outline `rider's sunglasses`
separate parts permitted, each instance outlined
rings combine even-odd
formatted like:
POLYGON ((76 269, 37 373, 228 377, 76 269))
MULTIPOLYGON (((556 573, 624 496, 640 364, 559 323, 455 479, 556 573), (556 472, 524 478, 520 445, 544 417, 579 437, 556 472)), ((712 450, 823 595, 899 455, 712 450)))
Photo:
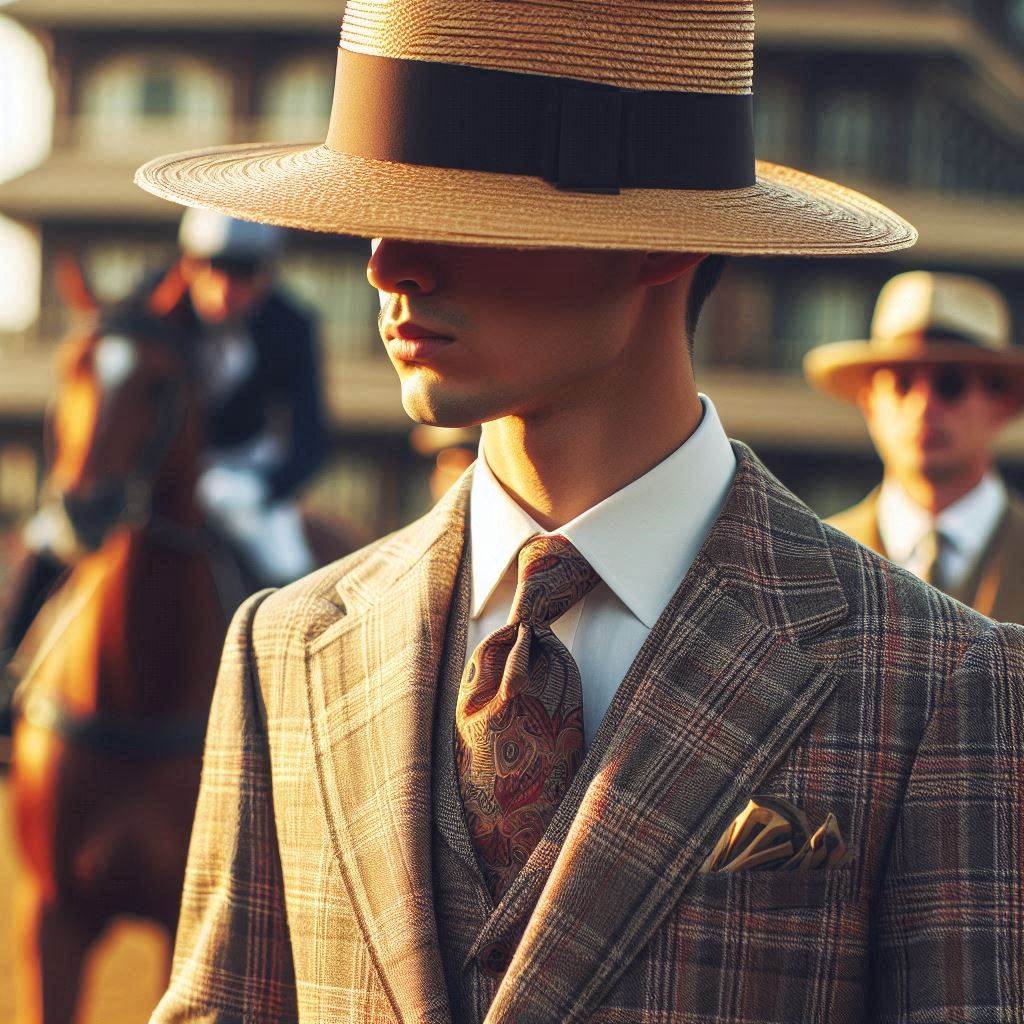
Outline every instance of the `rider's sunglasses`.
POLYGON ((907 395, 912 389, 916 380, 922 377, 929 377, 933 392, 945 402, 952 404, 960 401, 971 388, 982 384, 992 395, 1004 394, 1006 387, 1006 379, 997 373, 987 372, 952 365, 939 365, 929 368, 893 368, 895 391, 902 397, 907 395))
POLYGON ((216 272, 223 273, 233 278, 250 280, 258 275, 262 269, 262 265, 259 261, 248 259, 236 258, 216 257, 209 260, 210 268, 216 272))

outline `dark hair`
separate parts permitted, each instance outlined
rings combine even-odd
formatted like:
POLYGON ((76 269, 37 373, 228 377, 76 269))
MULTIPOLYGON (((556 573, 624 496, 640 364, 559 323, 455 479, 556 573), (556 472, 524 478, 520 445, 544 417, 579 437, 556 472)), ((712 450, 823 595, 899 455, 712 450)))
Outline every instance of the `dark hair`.
POLYGON ((686 317, 686 329, 688 343, 692 351, 695 333, 704 304, 714 290, 721 276, 727 261, 727 256, 718 254, 710 254, 698 266, 694 274, 688 298, 686 317))

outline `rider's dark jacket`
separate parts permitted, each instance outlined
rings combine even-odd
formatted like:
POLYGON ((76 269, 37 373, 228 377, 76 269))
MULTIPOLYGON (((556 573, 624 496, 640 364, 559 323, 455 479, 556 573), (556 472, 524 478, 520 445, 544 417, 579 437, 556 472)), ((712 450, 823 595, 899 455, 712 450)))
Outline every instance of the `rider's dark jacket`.
MULTIPOLYGON (((251 315, 244 326, 252 339, 256 356, 248 372, 227 391, 208 402, 205 425, 205 444, 211 448, 233 448, 254 439, 266 431, 273 412, 284 413, 291 425, 284 459, 265 475, 272 500, 287 497, 316 472, 328 452, 328 436, 322 399, 315 319, 275 289, 251 315)), ((202 329, 186 290, 165 317, 188 338, 199 341, 202 329)), ((161 282, 162 276, 147 280, 135 297, 144 300, 161 282)))

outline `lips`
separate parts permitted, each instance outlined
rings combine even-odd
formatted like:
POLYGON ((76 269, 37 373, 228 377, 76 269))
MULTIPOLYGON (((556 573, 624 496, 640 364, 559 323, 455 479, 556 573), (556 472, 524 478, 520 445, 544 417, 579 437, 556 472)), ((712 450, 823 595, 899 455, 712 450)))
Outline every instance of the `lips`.
POLYGON ((389 325, 386 332, 389 340, 396 338, 406 340, 430 339, 451 341, 453 339, 439 331, 410 321, 406 321, 389 325))
POLYGON ((409 321, 387 324, 385 335, 388 351, 392 358, 401 362, 429 362, 444 352, 447 347, 453 344, 455 339, 432 328, 409 321))

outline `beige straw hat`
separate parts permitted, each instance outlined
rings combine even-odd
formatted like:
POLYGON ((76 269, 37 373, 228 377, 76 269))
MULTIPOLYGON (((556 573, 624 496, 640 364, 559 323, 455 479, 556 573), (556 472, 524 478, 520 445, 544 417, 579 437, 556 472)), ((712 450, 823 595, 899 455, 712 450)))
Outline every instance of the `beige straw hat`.
POLYGON ((863 195, 792 169, 754 160, 752 123, 753 3, 746 0, 349 0, 344 15, 331 126, 326 143, 240 145, 167 156, 148 162, 135 176, 140 186, 161 197, 246 219, 296 228, 363 236, 530 248, 648 249, 746 254, 846 255, 890 252, 913 245, 917 233, 905 220, 863 195))
POLYGON ((913 271, 893 277, 881 290, 873 317, 870 340, 844 341, 818 346, 807 353, 804 360, 805 377, 816 387, 833 396, 852 403, 874 370, 882 366, 914 364, 953 364, 979 366, 998 371, 1009 389, 1024 402, 1024 352, 1011 343, 1011 317, 1004 297, 993 285, 980 279, 964 275, 913 271))

